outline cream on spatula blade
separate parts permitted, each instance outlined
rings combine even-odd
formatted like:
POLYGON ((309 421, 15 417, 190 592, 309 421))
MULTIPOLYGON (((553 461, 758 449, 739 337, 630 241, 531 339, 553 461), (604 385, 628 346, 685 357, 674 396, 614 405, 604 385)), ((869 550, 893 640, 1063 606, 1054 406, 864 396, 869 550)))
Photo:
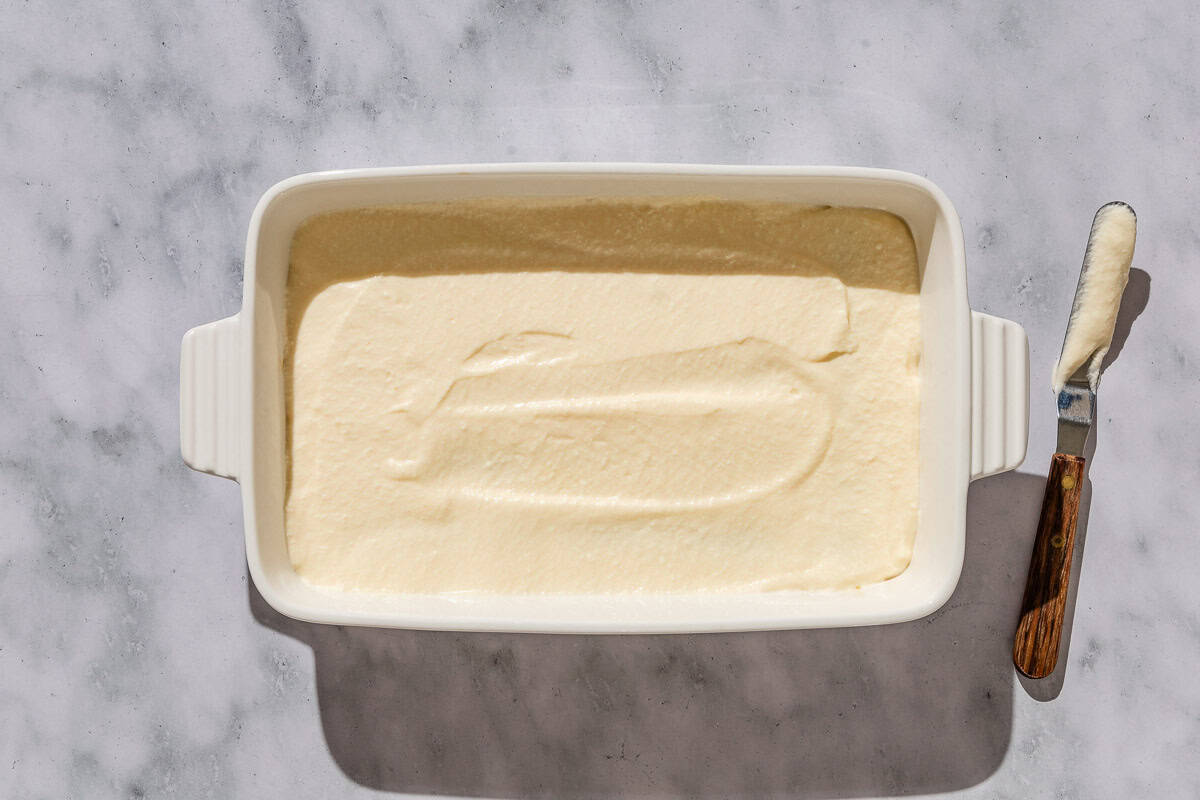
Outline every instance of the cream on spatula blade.
POLYGON ((1053 455, 1013 649, 1014 665, 1031 679, 1049 676, 1056 665, 1064 616, 1085 460, 1084 451, 1094 420, 1095 398, 1102 364, 1111 344, 1121 300, 1128 278, 1136 235, 1136 217, 1130 205, 1116 201, 1100 207, 1094 218, 1061 354, 1054 368, 1052 387, 1056 395, 1059 418, 1057 452, 1053 455))
POLYGON ((1136 235, 1136 217, 1131 207, 1125 203, 1113 202, 1101 207, 1095 216, 1061 354, 1053 373, 1053 390, 1057 395, 1081 368, 1086 367, 1086 381, 1093 392, 1097 389, 1102 362, 1110 347, 1122 295, 1127 284, 1136 235))

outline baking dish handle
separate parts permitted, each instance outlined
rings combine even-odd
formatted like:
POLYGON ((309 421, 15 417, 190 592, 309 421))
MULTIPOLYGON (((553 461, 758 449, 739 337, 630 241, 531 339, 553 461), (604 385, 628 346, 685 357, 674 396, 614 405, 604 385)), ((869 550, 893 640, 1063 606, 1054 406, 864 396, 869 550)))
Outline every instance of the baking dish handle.
POLYGON ((223 477, 237 479, 242 438, 240 424, 240 382, 238 366, 241 336, 239 315, 190 329, 183 337, 181 349, 180 376, 180 439, 182 458, 191 468, 223 477))
POLYGON ((1028 370, 1029 359, 1027 337, 1022 327, 1012 321, 973 311, 971 317, 972 368, 971 373, 971 480, 1014 469, 1024 460, 1027 448, 1029 391, 1028 370))

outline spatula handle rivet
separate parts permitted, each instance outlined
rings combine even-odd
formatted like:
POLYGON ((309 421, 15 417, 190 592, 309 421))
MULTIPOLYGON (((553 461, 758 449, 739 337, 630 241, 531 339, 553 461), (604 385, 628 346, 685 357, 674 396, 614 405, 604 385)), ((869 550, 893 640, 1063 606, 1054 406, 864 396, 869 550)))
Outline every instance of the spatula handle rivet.
POLYGON ((1070 475, 1067 475, 1062 478, 1061 485, 1063 489, 1068 490, 1073 489, 1076 485, 1076 480, 1074 476, 1070 475))
POLYGON ((1053 547, 1058 548, 1062 548, 1065 543, 1065 538, 1061 535, 1056 535, 1051 538, 1050 542, 1053 547))

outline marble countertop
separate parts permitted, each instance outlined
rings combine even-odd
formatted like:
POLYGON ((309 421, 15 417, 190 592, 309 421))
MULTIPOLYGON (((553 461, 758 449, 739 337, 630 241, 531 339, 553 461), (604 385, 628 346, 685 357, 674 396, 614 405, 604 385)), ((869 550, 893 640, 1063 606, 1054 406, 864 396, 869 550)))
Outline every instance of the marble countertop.
POLYGON ((547 3, 294 3, 13 3, 0 19, 0 260, 0 793, 11 798, 352 797, 397 793, 513 797, 683 796, 1065 798, 1200 796, 1200 682, 1199 504, 1200 340, 1197 336, 1200 161, 1199 15, 1192 3, 1004 4, 547 3), (877 165, 925 174, 950 194, 964 221, 973 307, 1022 322, 1030 334, 1033 394, 1029 459, 1018 472, 977 482, 970 488, 967 563, 957 594, 931 618, 881 628, 676 637, 559 637, 347 630, 292 622, 269 609, 247 581, 237 485, 187 470, 177 453, 178 343, 185 330, 238 309, 246 222, 261 192, 295 172, 352 166, 526 160, 608 160, 877 165), (1010 641, 1054 432, 1049 383, 1092 211, 1107 199, 1126 199, 1139 211, 1140 235, 1118 354, 1104 382, 1070 649, 1056 677, 1040 684, 1018 681, 1009 663, 1010 641))

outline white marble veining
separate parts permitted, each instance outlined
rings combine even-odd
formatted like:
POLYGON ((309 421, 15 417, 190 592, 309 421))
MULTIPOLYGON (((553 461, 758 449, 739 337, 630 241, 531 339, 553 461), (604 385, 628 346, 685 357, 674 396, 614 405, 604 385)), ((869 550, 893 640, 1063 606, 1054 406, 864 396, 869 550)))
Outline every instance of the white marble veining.
POLYGON ((950 793, 969 798, 1199 797, 1200 511, 1200 340, 1197 336, 1200 173, 1200 16, 1192 3, 900 3, 884 4, 668 3, 664 2, 263 3, 10 2, 0 16, 0 723, 0 796, 18 798, 355 797, 396 792, 513 797, 721 796, 862 797, 950 793), (268 185, 295 172, 348 166, 555 159, 841 164, 896 167, 928 175, 951 195, 965 223, 973 306, 1024 323, 1031 338, 1034 389, 1029 460, 1019 473, 981 481, 971 489, 967 564, 960 590, 942 611, 916 623, 875 629, 684 637, 566 638, 341 630, 292 622, 269 610, 246 581, 236 486, 185 469, 177 448, 177 345, 186 328, 232 313, 239 306, 242 244, 251 207, 268 185), (1092 211, 1106 200, 1127 199, 1140 214, 1128 337, 1105 379, 1073 636, 1064 669, 1045 687, 1016 681, 1007 654, 1054 430, 1049 383, 1092 211))

